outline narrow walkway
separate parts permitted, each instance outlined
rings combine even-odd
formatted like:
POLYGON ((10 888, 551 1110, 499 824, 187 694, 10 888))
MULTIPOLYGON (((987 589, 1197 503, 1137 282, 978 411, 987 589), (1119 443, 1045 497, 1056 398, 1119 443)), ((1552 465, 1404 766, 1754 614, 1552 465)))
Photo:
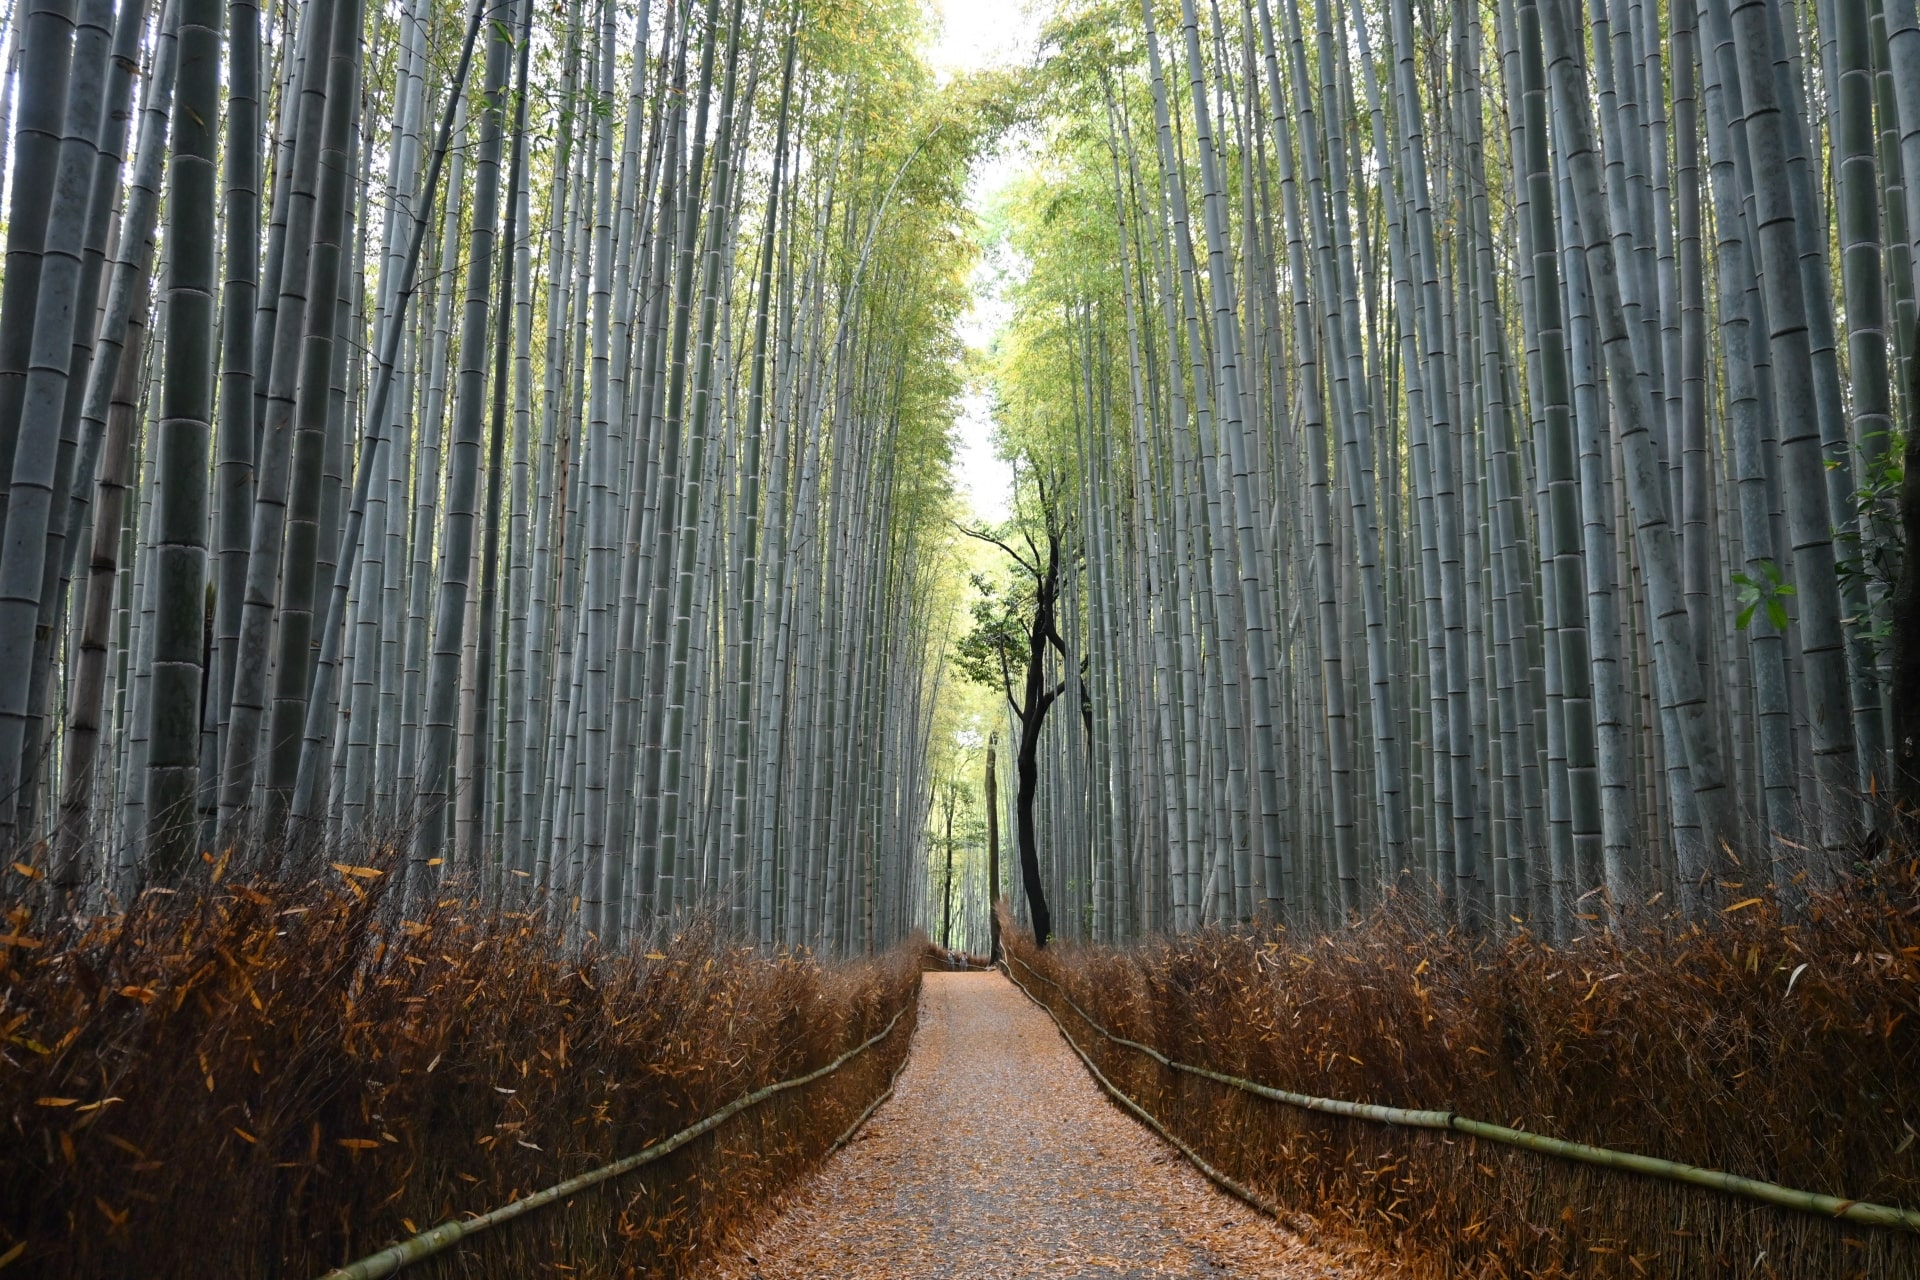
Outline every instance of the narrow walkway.
POLYGON ((851 1144, 805 1184, 786 1209, 732 1255, 709 1267, 710 1280, 809 1280, 814 1277, 987 1278, 1042 1276, 1076 1280, 1164 1277, 1356 1278, 1362 1276, 1211 1185, 1185 1160, 1110 1103, 1046 1017, 999 973, 928 973, 910 1062, 894 1095, 851 1144))

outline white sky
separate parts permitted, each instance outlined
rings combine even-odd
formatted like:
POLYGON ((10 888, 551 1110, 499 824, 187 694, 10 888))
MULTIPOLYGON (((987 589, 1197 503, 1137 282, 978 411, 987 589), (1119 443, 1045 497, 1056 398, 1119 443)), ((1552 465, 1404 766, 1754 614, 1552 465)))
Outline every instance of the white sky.
MULTIPOLYGON (((1038 36, 1039 23, 1026 0, 928 0, 942 20, 941 34, 928 58, 943 77, 972 70, 1021 62, 1030 57, 1038 36)), ((955 429, 954 479, 977 519, 992 523, 1003 522, 1010 514, 1012 471, 996 452, 990 400, 984 387, 968 388, 955 429)), ((984 349, 1005 322, 1010 309, 997 287, 1003 271, 990 257, 975 270, 973 303, 960 328, 968 345, 984 349)), ((970 185, 969 200, 977 210, 1017 172, 1018 157, 1005 148, 978 168, 970 185)))
POLYGON ((942 19, 942 32, 928 58, 936 70, 943 73, 970 70, 1022 60, 1029 54, 1037 37, 1038 23, 1028 9, 1027 0, 929 0, 930 5, 942 19))

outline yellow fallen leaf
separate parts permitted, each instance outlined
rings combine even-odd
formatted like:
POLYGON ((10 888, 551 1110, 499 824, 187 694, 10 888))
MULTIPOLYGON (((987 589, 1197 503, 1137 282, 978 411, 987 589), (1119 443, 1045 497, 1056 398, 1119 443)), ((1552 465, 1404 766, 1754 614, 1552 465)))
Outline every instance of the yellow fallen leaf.
POLYGON ((377 878, 385 874, 381 870, 369 867, 353 866, 342 864, 330 864, 334 870, 346 876, 366 879, 377 878))

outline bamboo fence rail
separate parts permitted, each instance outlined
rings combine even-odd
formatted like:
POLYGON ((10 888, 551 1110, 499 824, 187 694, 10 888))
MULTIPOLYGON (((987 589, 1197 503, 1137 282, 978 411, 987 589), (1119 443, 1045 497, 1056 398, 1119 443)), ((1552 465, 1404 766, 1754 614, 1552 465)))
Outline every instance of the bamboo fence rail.
MULTIPOLYGON (((887 1038, 917 1000, 917 992, 879 1033, 815 1071, 750 1092, 698 1122, 623 1159, 579 1175, 472 1219, 442 1224, 324 1274, 318 1280, 372 1280, 389 1275, 479 1233, 658 1160, 771 1097, 821 1079, 887 1038)), ((843 1144, 892 1090, 891 1079, 887 1089, 834 1144, 843 1144)))
MULTIPOLYGON (((1410 1109, 1319 1097, 1277 1089, 1257 1082, 1174 1060, 1152 1047, 1110 1032, 1077 1005, 1061 986, 1009 955, 1008 959, 1060 992, 1061 998, 1093 1030, 1111 1042, 1140 1052, 1166 1067, 1305 1110, 1409 1128, 1450 1131, 1559 1158, 1698 1186, 1790 1209, 1881 1227, 1920 1232, 1920 1211, 1798 1190, 1717 1170, 1560 1139, 1464 1117, 1452 1111, 1410 1109)), ((1131 1099, 1125 1097, 1096 1069, 1051 1009, 1012 974, 1010 963, 1004 971, 1048 1015, 1105 1088, 1186 1154, 1207 1176, 1247 1202, 1277 1215, 1277 1208, 1211 1167, 1131 1099)))

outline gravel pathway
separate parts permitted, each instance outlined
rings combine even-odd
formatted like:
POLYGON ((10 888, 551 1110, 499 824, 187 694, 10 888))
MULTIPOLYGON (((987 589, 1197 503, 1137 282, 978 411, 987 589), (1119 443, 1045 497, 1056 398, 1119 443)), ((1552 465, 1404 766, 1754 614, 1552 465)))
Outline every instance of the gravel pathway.
POLYGON ((896 1092, 849 1145, 803 1185, 785 1208, 704 1273, 708 1280, 797 1280, 814 1277, 1028 1277, 1096 1278, 1261 1276, 1293 1280, 1387 1274, 1392 1268, 1357 1268, 1350 1256, 1339 1261, 1212 1186, 1181 1157, 1110 1103, 1045 1016, 999 973, 926 973, 918 1032, 896 1092))

